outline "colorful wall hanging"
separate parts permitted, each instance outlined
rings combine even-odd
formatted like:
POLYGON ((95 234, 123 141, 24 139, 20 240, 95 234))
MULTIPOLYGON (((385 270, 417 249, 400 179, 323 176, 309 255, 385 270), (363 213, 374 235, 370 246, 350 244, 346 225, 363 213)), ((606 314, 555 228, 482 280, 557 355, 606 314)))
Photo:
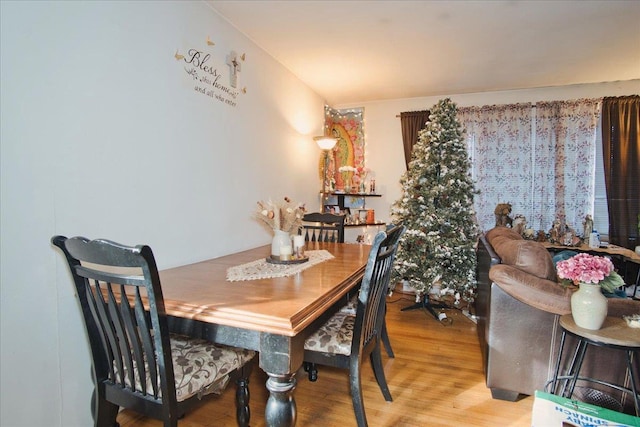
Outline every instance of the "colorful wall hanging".
MULTIPOLYGON (((343 191, 350 183, 357 188, 360 183, 360 179, 364 179, 364 149, 364 122, 363 118, 364 108, 337 110, 325 105, 325 134, 337 138, 337 143, 330 154, 327 176, 327 188, 343 191)), ((320 164, 322 165, 323 159, 321 155, 320 164)))

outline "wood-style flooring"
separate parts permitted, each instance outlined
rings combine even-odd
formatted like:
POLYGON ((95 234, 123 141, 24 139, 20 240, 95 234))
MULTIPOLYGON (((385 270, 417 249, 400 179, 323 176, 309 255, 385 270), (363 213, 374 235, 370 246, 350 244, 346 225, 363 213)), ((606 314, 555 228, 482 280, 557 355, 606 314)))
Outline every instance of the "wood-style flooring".
MULTIPOLYGON (((493 400, 485 384, 482 368, 482 361, 475 324, 458 310, 444 310, 454 323, 445 327, 423 310, 399 311, 414 303, 412 295, 394 293, 388 300, 387 324, 395 355, 393 360, 383 351, 385 373, 394 401, 385 401, 377 385, 368 361, 364 366, 362 378, 365 405, 369 427, 450 427, 454 426, 477 427, 527 427, 531 426, 532 395, 515 402, 493 400)), ((340 427, 356 426, 349 390, 347 371, 320 367, 318 382, 309 382, 304 371, 299 372, 295 396, 297 404, 297 426, 340 427)), ((178 423, 182 427, 235 427, 234 385, 230 384, 224 394, 189 413, 178 423)), ((256 366, 250 380, 251 427, 265 427, 264 411, 268 393, 265 387, 266 375, 256 366)), ((161 422, 142 417, 126 409, 117 416, 121 427, 153 427, 162 426, 161 422)))

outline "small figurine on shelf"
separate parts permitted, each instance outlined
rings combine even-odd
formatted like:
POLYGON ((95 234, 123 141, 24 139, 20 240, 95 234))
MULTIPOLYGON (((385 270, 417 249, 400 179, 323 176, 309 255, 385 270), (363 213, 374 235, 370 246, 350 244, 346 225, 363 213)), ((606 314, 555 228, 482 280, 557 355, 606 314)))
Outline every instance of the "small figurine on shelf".
POLYGON ((593 220, 591 215, 587 214, 583 223, 583 239, 585 243, 588 243, 588 241, 593 230, 593 220))
POLYGON ((566 246, 575 246, 580 243, 580 239, 576 236, 575 231, 569 227, 567 227, 566 231, 563 237, 562 243, 566 246))
POLYGON ((371 178, 369 182, 369 193, 371 194, 375 194, 376 192, 375 178, 371 178))
POLYGON ((553 221, 552 227, 549 232, 549 241, 552 243, 556 243, 560 242, 560 238, 564 233, 564 228, 561 221, 557 219, 553 221))
POLYGON ((523 237, 527 240, 533 240, 536 238, 536 234, 534 230, 530 228, 526 229, 525 229, 523 233, 523 237))
POLYGON ((359 180, 358 191, 361 194, 365 194, 367 190, 365 189, 367 188, 365 183, 367 175, 369 174, 370 170, 369 168, 363 167, 358 167, 356 172, 356 176, 357 174, 359 180))
POLYGON ((526 218, 524 215, 520 214, 515 214, 514 218, 512 223, 514 231, 523 236, 526 228, 527 223, 526 218))

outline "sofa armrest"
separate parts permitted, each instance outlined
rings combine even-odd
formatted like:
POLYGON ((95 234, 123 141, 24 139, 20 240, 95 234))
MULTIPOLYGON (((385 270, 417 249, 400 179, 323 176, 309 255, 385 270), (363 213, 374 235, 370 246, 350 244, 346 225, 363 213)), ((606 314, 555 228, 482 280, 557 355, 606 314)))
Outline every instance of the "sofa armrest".
POLYGON ((562 286, 556 282, 536 277, 510 265, 502 264, 492 266, 489 272, 489 278, 508 294, 520 301, 535 308, 551 313, 561 315, 571 313, 570 301, 573 290, 562 286))

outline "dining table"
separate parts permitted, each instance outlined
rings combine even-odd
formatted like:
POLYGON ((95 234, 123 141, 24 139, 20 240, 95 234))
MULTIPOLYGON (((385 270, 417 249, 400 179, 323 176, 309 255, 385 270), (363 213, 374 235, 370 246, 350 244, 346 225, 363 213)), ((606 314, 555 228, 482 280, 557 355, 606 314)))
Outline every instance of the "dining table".
MULTIPOLYGON (((306 245, 306 256, 325 254, 321 262, 311 263, 307 266, 293 264, 295 273, 276 277, 265 277, 264 269, 270 268, 269 262, 264 263, 270 256, 271 246, 267 245, 191 264, 159 271, 165 307, 172 332, 203 338, 213 342, 257 351, 260 368, 269 376, 265 384, 269 394, 265 410, 265 421, 268 426, 287 427, 296 425, 296 404, 294 394, 296 383, 296 373, 303 364, 305 339, 349 300, 362 280, 370 249, 370 245, 314 242, 306 245), (230 277, 230 269, 237 269, 246 266, 258 276, 241 279, 230 277)), ((288 264, 283 269, 285 275, 288 264)))

